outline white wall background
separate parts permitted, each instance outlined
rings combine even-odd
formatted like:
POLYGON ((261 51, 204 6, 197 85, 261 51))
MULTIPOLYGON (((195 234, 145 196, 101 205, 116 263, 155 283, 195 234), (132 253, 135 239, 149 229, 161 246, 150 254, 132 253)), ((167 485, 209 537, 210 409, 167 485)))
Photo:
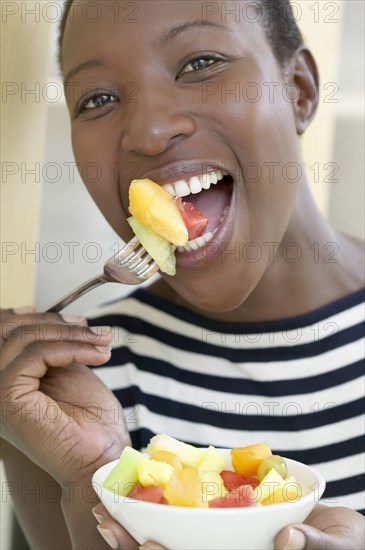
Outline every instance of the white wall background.
POLYGON ((339 102, 336 107, 336 120, 334 150, 334 158, 339 166, 339 183, 331 186, 328 217, 337 228, 346 233, 364 239, 364 206, 365 202, 364 187, 364 79, 365 53, 364 34, 365 4, 364 0, 346 0, 343 21, 343 37, 340 54, 339 89, 339 102))

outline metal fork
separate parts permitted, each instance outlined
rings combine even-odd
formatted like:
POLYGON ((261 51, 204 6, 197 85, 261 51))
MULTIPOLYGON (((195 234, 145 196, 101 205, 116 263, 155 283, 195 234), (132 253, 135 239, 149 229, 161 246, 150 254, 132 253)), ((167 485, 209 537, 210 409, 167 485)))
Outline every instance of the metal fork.
POLYGON ((58 312, 88 292, 101 285, 108 282, 115 282, 133 285, 139 284, 147 280, 159 270, 158 266, 138 240, 136 236, 131 240, 116 254, 107 261, 104 266, 104 270, 102 274, 89 280, 74 290, 47 310, 49 312, 58 312))

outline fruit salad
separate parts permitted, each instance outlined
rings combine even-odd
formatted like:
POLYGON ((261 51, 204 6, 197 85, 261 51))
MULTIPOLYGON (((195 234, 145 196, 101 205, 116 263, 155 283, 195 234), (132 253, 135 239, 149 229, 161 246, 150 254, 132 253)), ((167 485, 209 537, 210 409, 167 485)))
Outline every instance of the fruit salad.
POLYGON ((138 239, 156 262, 162 271, 170 275, 174 275, 176 271, 175 248, 186 245, 188 240, 197 238, 202 234, 208 223, 207 217, 190 203, 186 203, 180 198, 175 198, 166 191, 163 187, 149 179, 132 180, 129 190, 129 210, 132 215, 128 221, 138 239))
POLYGON ((123 451, 119 461, 109 474, 103 484, 104 488, 125 497, 141 501, 176 506, 204 508, 225 508, 263 506, 297 500, 302 496, 302 491, 294 476, 287 476, 287 467, 284 459, 277 455, 273 455, 269 446, 265 443, 259 443, 247 446, 233 448, 230 453, 233 470, 228 469, 226 457, 213 446, 203 449, 196 448, 164 434, 158 434, 151 439, 145 454, 127 446, 123 451))

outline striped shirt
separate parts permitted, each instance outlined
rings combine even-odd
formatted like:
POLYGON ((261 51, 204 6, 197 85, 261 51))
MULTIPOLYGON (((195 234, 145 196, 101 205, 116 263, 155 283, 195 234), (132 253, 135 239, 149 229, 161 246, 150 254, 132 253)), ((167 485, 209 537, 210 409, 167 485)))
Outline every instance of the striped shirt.
POLYGON ((133 446, 140 449, 145 448, 150 438, 157 433, 165 433, 197 446, 236 447, 266 441, 275 453, 311 465, 323 475, 327 484, 322 502, 328 505, 341 505, 364 512, 364 350, 364 291, 359 291, 310 313, 283 320, 251 323, 233 323, 212 321, 150 294, 142 289, 119 301, 102 307, 91 315, 90 325, 109 325, 113 327, 114 340, 112 357, 106 365, 95 368, 95 372, 114 393, 124 408, 133 446))

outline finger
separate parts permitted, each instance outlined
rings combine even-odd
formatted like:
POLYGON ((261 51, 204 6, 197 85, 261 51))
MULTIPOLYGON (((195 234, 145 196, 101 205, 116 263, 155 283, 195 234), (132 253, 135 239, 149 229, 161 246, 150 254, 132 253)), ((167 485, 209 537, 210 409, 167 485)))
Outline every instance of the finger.
MULTIPOLYGON (((111 548, 127 550, 133 550, 138 547, 137 541, 130 536, 128 532, 112 519, 109 513, 102 503, 98 503, 92 510, 93 513, 99 524, 98 529, 101 535, 111 548)), ((139 547, 143 550, 165 550, 165 548, 151 541, 147 541, 143 545, 139 547)))
POLYGON ((36 342, 42 342, 48 344, 53 344, 56 342, 81 342, 103 347, 107 346, 111 343, 112 337, 111 327, 93 327, 64 324, 48 323, 46 324, 23 324, 14 329, 8 337, 7 341, 2 348, 2 368, 11 362, 27 348, 36 342))
POLYGON ((13 308, 11 311, 18 315, 32 313, 36 312, 36 308, 33 306, 21 306, 23 307, 13 308))
POLYGON ((348 550, 357 548, 351 545, 351 541, 347 538, 346 534, 342 533, 340 527, 337 533, 323 532, 311 526, 303 524, 286 527, 278 534, 275 540, 275 550, 344 550, 345 547, 348 550))
POLYGON ((77 321, 80 319, 85 319, 85 316, 77 315, 63 314, 56 312, 38 312, 35 307, 31 306, 22 307, 10 309, 0 309, 0 319, 3 321, 10 320, 8 319, 16 317, 18 318, 23 316, 28 318, 37 317, 41 319, 57 320, 65 319, 69 319, 71 323, 75 320, 77 321))
POLYGON ((3 395, 11 395, 14 400, 30 392, 38 390, 39 386, 39 381, 46 373, 49 367, 65 367, 74 364, 86 364, 96 366, 104 364, 109 358, 111 353, 109 347, 101 347, 83 343, 75 342, 57 342, 53 344, 46 344, 42 342, 36 342, 28 347, 22 354, 2 370, 1 383, 1 390, 3 395))
POLYGON ((115 521, 111 518, 103 521, 97 526, 97 528, 100 534, 110 547, 114 549, 131 550, 137 550, 139 547, 138 543, 133 539, 125 529, 115 521))
POLYGON ((307 540, 305 534, 300 530, 293 527, 286 527, 282 529, 276 537, 274 546, 275 550, 287 550, 291 549, 294 550, 298 550, 306 548, 307 540))
POLYGON ((103 504, 100 501, 92 510, 92 512, 96 519, 97 519, 98 523, 100 523, 106 519, 110 518, 111 517, 109 513, 103 504))
POLYGON ((25 306, 23 307, 16 308, 10 309, 11 308, 4 309, 0 309, 0 318, 2 321, 7 319, 15 315, 20 315, 34 313, 36 312, 36 309, 32 306, 25 306))
POLYGON ((40 326, 57 323, 58 324, 68 323, 74 325, 87 326, 87 321, 84 316, 76 315, 63 315, 56 313, 38 313, 35 311, 28 314, 14 314, 12 310, 1 310, 1 338, 4 343, 7 340, 13 331, 17 329, 18 326, 25 326, 34 324, 40 326))

